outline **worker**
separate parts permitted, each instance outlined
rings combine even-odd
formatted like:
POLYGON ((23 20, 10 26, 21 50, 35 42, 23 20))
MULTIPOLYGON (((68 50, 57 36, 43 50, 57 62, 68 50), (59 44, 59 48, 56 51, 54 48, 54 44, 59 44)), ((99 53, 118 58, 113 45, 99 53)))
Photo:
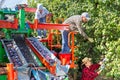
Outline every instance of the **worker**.
POLYGON ((69 28, 68 26, 67 30, 61 30, 62 38, 62 51, 59 53, 70 53, 70 49, 68 45, 68 34, 72 31, 76 31, 80 33, 84 38, 90 40, 88 41, 93 42, 93 39, 87 36, 85 32, 83 31, 82 22, 84 22, 84 23, 89 21, 90 19, 90 17, 88 13, 86 12, 84 12, 80 15, 75 15, 70 17, 63 22, 63 24, 69 24, 69 28))
MULTIPOLYGON (((46 23, 46 16, 51 16, 52 15, 45 7, 44 8, 42 4, 38 4, 37 7, 37 9, 35 13, 35 19, 38 19, 38 22, 41 23, 46 23)), ((36 31, 38 31, 38 37, 46 37, 46 30, 45 29, 41 30, 40 29, 36 31), (43 30, 43 35, 42 33, 43 30)))
POLYGON ((82 75, 81 80, 93 80, 100 74, 102 70, 100 70, 96 72, 95 70, 97 70, 102 64, 102 62, 100 62, 96 64, 92 64, 91 59, 92 58, 85 57, 82 61, 82 66, 84 66, 82 70, 82 75))

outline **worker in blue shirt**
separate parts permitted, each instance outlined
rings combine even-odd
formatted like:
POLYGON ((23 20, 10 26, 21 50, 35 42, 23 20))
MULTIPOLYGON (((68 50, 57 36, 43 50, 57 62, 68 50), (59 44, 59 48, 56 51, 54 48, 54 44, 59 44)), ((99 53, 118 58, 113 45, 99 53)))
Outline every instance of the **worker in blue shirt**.
MULTIPOLYGON (((38 22, 41 23, 46 23, 46 16, 50 14, 48 10, 44 7, 43 6, 42 4, 38 4, 37 7, 37 9, 35 13, 35 19, 38 19, 38 22)), ((45 29, 41 30, 40 29, 36 30, 38 31, 38 37, 42 38, 40 37, 46 37, 46 30, 45 29)))

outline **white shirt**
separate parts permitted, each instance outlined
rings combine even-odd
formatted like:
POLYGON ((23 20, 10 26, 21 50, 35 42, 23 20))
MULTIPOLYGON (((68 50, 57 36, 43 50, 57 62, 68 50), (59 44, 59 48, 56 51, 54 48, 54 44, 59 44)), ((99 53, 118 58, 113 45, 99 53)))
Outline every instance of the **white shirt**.
POLYGON ((45 17, 48 13, 49 15, 49 11, 44 7, 43 6, 43 10, 41 14, 38 9, 36 10, 35 15, 35 19, 39 19, 45 17))

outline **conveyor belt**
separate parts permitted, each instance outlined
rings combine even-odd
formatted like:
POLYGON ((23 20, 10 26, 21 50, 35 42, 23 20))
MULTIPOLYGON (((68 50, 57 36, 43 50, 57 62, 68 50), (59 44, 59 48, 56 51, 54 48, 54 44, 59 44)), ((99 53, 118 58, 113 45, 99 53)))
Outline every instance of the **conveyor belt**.
POLYGON ((57 76, 66 75, 67 74, 69 69, 69 65, 64 65, 66 66, 61 65, 61 63, 59 59, 58 60, 56 56, 54 56, 54 55, 50 50, 49 52, 49 48, 48 50, 41 42, 38 42, 40 41, 35 38, 31 37, 32 38, 27 38, 26 41, 35 54, 38 56, 41 61, 48 69, 48 71, 49 69, 51 73, 57 76))
POLYGON ((32 63, 36 66, 38 66, 37 62, 35 60, 31 54, 31 53, 25 42, 25 40, 22 36, 18 35, 14 37, 14 39, 17 45, 22 53, 22 54, 26 60, 28 64, 29 63, 32 63))
POLYGON ((41 43, 35 40, 37 39, 34 38, 29 38, 29 40, 32 44, 33 46, 34 44, 34 48, 35 48, 39 51, 40 55, 44 57, 49 63, 51 65, 55 64, 56 63, 61 64, 61 62, 55 57, 53 53, 52 53, 41 43))
POLYGON ((9 40, 2 40, 2 43, 5 49, 7 55, 10 62, 14 64, 15 67, 18 67, 24 65, 22 64, 26 64, 26 61, 22 55, 19 49, 13 39, 9 40))

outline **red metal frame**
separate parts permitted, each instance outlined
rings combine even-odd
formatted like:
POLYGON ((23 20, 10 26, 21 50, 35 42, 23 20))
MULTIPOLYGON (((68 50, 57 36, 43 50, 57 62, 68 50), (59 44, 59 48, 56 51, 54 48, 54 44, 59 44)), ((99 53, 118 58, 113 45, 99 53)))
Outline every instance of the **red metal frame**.
POLYGON ((57 33, 53 32, 50 31, 50 32, 48 36, 48 45, 50 48, 51 51, 53 48, 61 48, 60 39, 59 41, 58 36, 60 33, 59 34, 57 30, 57 33), (54 35, 58 35, 56 37, 57 43, 55 44, 53 44, 54 40, 53 41, 54 38, 53 37, 54 35))
POLYGON ((67 24, 58 24, 46 23, 42 24, 44 23, 38 23, 38 20, 36 18, 34 21, 34 24, 30 23, 27 24, 29 24, 31 29, 45 29, 49 30, 53 29, 58 30, 64 30, 68 28, 70 26, 67 24))
MULTIPOLYGON (((41 29, 54 30, 52 29, 57 30, 64 30, 68 28, 70 26, 67 24, 58 24, 46 23, 42 24, 44 23, 38 23, 38 21, 36 18, 34 21, 34 24, 28 22, 28 24, 29 24, 31 29, 38 30, 36 29, 41 29)), ((53 41, 53 38, 52 37, 54 33, 53 34, 50 30, 50 33, 47 39, 39 40, 42 42, 48 41, 48 45, 49 45, 52 51, 53 46, 54 47, 59 47, 60 49, 61 45, 60 44, 54 45, 52 45, 53 41)), ((57 34, 58 34, 58 33, 57 32, 57 34)))
POLYGON ((30 42, 27 38, 26 41, 26 42, 33 51, 37 56, 40 60, 47 68, 51 73, 55 75, 56 65, 51 66, 39 53, 30 42))
POLYGON ((36 10, 36 8, 29 8, 27 7, 23 9, 27 12, 35 12, 36 10))
POLYGON ((5 20, 0 20, 0 28, 4 28, 13 29, 18 29, 18 19, 16 18, 15 17, 14 22, 10 22, 5 20))
POLYGON ((50 30, 51 29, 62 30, 66 29, 66 27, 70 26, 66 24, 49 24, 45 23, 47 24, 38 24, 37 30, 38 29, 49 29, 50 30))
POLYGON ((76 32, 71 32, 68 34, 68 45, 71 48, 71 53, 72 55, 71 55, 72 56, 71 58, 72 58, 72 62, 70 66, 72 68, 76 67, 76 66, 74 62, 77 58, 74 56, 74 49, 77 48, 77 46, 76 47, 74 42, 75 40, 74 40, 74 35, 76 34, 76 32), (72 44, 70 44, 72 42, 72 44), (70 41, 72 41, 70 42, 70 41))
POLYGON ((76 45, 75 47, 74 40, 74 34, 75 36, 76 32, 70 32, 68 35, 68 45, 71 49, 71 53, 63 53, 65 54, 60 53, 59 56, 60 59, 62 63, 62 65, 70 64, 70 68, 72 68, 76 67, 76 64, 73 62, 77 59, 74 55, 74 49, 78 47, 76 45), (71 64, 70 61, 70 60, 72 60, 71 64))
MULTIPOLYGON (((45 24, 38 23, 38 21, 39 20, 35 19, 34 24, 30 24, 30 27, 33 29, 43 29, 54 30, 52 29, 59 30, 63 30, 68 29, 69 25, 67 24, 55 24, 43 23, 45 24)), ((74 55, 74 50, 76 47, 74 44, 74 35, 77 33, 73 32, 70 32, 68 36, 68 40, 69 38, 68 42, 69 44, 68 44, 71 49, 71 53, 72 63, 70 65, 71 68, 74 68, 76 65, 75 66, 74 62, 76 59, 74 55), (72 42, 72 43, 71 45, 70 43, 70 38, 72 42)), ((50 36, 49 34, 48 40, 48 44, 51 45, 51 50, 53 46, 54 48, 54 45, 52 45, 52 34, 53 36, 52 32, 50 36)))

